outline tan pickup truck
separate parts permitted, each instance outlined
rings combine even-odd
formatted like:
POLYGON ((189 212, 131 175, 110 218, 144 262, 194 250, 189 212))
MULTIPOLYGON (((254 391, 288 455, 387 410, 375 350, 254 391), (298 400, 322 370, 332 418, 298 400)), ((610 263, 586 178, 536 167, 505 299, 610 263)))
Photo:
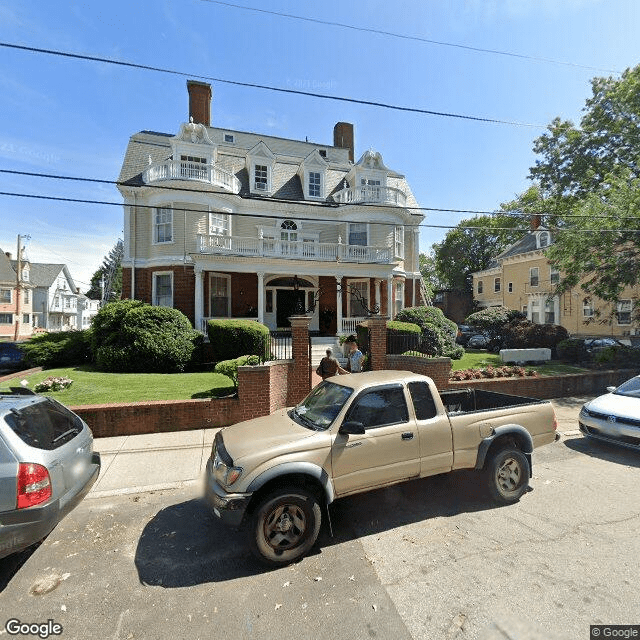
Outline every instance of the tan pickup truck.
POLYGON ((205 496, 217 517, 230 526, 248 525, 249 543, 254 554, 266 564, 280 565, 292 562, 307 553, 317 540, 323 516, 329 514, 328 507, 336 498, 409 480, 459 469, 477 469, 494 499, 502 503, 517 502, 527 489, 531 471, 531 455, 534 448, 555 441, 557 423, 551 402, 486 391, 469 389, 439 393, 430 377, 402 371, 382 371, 332 377, 320 384, 296 407, 224 428, 216 436, 206 470, 205 496))

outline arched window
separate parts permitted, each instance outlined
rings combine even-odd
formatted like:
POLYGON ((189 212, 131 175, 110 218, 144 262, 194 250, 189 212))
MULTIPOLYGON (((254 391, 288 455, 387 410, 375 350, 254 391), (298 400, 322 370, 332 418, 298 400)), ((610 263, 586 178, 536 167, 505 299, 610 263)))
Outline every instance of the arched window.
POLYGON ((280 239, 284 241, 292 241, 294 242, 298 240, 297 233, 297 224, 292 220, 285 220, 281 225, 280 239))

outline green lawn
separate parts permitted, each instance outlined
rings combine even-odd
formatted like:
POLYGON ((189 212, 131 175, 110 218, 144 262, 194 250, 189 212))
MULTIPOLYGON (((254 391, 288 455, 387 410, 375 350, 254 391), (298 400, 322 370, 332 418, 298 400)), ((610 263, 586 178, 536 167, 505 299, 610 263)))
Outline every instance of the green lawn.
POLYGON ((38 382, 50 376, 71 378, 74 382, 69 389, 43 395, 51 395, 66 405, 73 406, 121 402, 130 402, 150 400, 175 400, 197 398, 205 398, 233 393, 233 386, 228 377, 212 372, 205 372, 174 374, 119 374, 98 372, 87 366, 51 369, 2 383, 0 390, 8 390, 9 386, 19 386, 22 379, 27 379, 32 390, 38 382))
MULTIPOLYGON (((473 369, 480 369, 489 366, 497 367, 503 365, 499 355, 482 350, 470 350, 465 352, 464 356, 459 360, 452 360, 452 370, 473 369)), ((558 361, 551 361, 545 364, 524 367, 528 370, 536 370, 540 376, 558 375, 583 372, 588 370, 579 367, 565 364, 558 361)))

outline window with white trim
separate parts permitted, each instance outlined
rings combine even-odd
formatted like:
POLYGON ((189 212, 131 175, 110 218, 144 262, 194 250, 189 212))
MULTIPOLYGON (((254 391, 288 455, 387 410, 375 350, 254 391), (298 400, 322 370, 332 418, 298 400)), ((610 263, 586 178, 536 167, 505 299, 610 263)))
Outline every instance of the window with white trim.
POLYGON ((394 312, 394 316, 398 314, 403 308, 404 294, 404 282, 398 280, 395 284, 394 312))
POLYGON ((538 300, 532 300, 530 305, 531 307, 531 321, 537 324, 540 324, 540 304, 538 300))
POLYGON ((481 280, 480 279, 477 283, 477 292, 478 294, 482 294, 483 292, 483 281, 481 280))
POLYGON ((350 245, 367 246, 368 242, 367 223, 349 223, 349 229, 348 244, 350 245))
POLYGON ((348 298, 349 308, 349 317, 362 317, 368 315, 369 299, 369 280, 349 280, 348 284, 350 294, 348 298))
POLYGON ((235 138, 233 134, 225 133, 224 136, 224 142, 227 143, 233 143, 235 142, 235 138))
POLYGON ((24 267, 22 270, 22 280, 25 282, 29 282, 30 276, 30 270, 28 267, 24 267))
POLYGON ((173 272, 153 272, 152 293, 152 304, 155 306, 159 306, 173 308, 173 272))
POLYGON ((268 166, 256 164, 254 167, 254 189, 258 191, 268 191, 268 166))
POLYGON ((400 258, 404 258, 404 228, 401 226, 396 226, 394 234, 395 238, 395 257, 400 258))
POLYGON ((617 325, 630 325, 631 323, 632 301, 629 299, 625 299, 621 300, 617 300, 616 307, 617 325))
POLYGON ((9 324, 9 325, 13 323, 13 315, 10 313, 0 313, 0 324, 9 324))
POLYGON ((9 288, 4 288, 0 289, 0 303, 3 303, 8 304, 12 302, 12 290, 9 288))
POLYGON ((545 324, 555 324, 555 303, 553 299, 547 299, 545 305, 545 324))
POLYGON ((500 277, 496 277, 495 279, 494 277, 494 292, 497 293, 501 291, 501 279, 500 277))
POLYGON ((172 232, 173 228, 173 211, 171 207, 158 207, 155 209, 154 222, 154 229, 153 236, 155 244, 168 243, 173 242, 173 236, 172 232))
POLYGON ((510 282, 508 284, 508 291, 509 293, 513 293, 513 284, 514 283, 510 282))
POLYGON ((212 235, 222 235, 226 236, 230 235, 230 219, 229 214, 216 211, 209 211, 209 233, 212 235))
POLYGON ((24 304, 29 304, 30 302, 30 291, 29 289, 25 289, 23 293, 23 300, 24 304))
POLYGON ((551 284, 558 284, 560 277, 559 271, 551 266, 550 271, 550 280, 551 284))
POLYGON ((23 314, 23 324, 30 324, 30 314, 23 314))
POLYGON ((545 248, 550 245, 550 235, 548 231, 543 231, 539 233, 538 238, 538 248, 545 248))
POLYGON ((537 267, 533 267, 531 268, 530 269, 530 286, 535 287, 539 286, 539 268, 537 267))
POLYGON ((594 309, 593 304, 590 298, 584 298, 583 301, 583 318, 590 318, 594 316, 594 309))
POLYGON ((230 275, 224 274, 218 274, 212 273, 210 276, 210 313, 211 317, 230 317, 231 289, 231 279, 230 275))
POLYGON ((322 180, 320 172, 316 172, 310 171, 308 174, 308 193, 309 197, 321 197, 322 193, 321 190, 322 180))

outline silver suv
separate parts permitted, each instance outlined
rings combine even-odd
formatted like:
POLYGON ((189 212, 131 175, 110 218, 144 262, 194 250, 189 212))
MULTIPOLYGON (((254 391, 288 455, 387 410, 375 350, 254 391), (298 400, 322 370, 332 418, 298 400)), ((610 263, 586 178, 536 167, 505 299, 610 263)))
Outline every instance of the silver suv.
POLYGON ((93 452, 93 435, 83 420, 54 399, 36 395, 27 389, 12 388, 10 393, 0 392, 0 558, 22 550, 46 537, 61 519, 79 503, 96 481, 100 470, 100 455, 93 452))

